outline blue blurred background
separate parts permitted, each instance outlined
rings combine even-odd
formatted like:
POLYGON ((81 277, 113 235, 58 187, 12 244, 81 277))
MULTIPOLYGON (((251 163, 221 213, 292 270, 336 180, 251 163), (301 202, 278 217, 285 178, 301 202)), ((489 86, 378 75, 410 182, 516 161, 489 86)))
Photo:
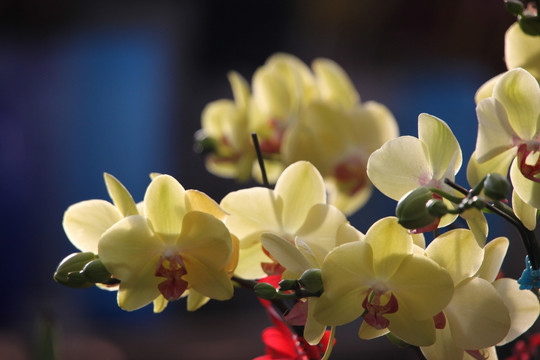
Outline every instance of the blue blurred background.
MULTIPOLYGON (((514 19, 505 12, 503 1, 462 0, 458 1, 358 1, 354 0, 248 1, 129 1, 5 0, 0 3, 0 207, 3 230, 0 236, 0 359, 37 359, 43 337, 52 329, 61 359, 143 359, 166 358, 199 359, 250 359, 265 352, 259 333, 270 323, 253 295, 239 290, 233 300, 224 303, 212 302, 194 314, 186 312, 183 300, 169 306, 163 314, 154 315, 150 307, 129 314, 116 307, 115 294, 96 289, 76 290, 61 287, 51 279, 59 260, 75 250, 64 235, 61 223, 64 210, 75 202, 95 198, 108 199, 102 175, 105 170, 120 179, 139 202, 142 198, 152 171, 172 174, 187 188, 198 188, 219 201, 226 193, 243 185, 215 177, 206 171, 201 156, 193 152, 193 134, 200 126, 200 113, 206 103, 221 98, 232 98, 225 73, 234 69, 248 79, 267 57, 278 51, 293 53, 309 64, 316 57, 328 57, 338 62, 349 73, 363 100, 375 100, 387 104, 398 120, 401 134, 417 135, 417 115, 424 111, 448 121, 462 146, 465 160, 472 154, 477 128, 473 97, 477 88, 489 78, 505 70, 503 59, 503 34, 514 19)), ((359 358, 383 359, 396 354, 403 358, 416 358, 413 350, 398 350, 385 339, 367 343, 356 339, 357 323, 339 330, 335 359, 359 358)), ((376 193, 366 207, 350 219, 363 232, 378 218, 393 214, 395 203, 376 193)), ((508 230, 513 243, 508 264, 508 276, 519 277, 524 253, 514 231, 508 230)), ((465 186, 464 168, 458 178, 465 186)))

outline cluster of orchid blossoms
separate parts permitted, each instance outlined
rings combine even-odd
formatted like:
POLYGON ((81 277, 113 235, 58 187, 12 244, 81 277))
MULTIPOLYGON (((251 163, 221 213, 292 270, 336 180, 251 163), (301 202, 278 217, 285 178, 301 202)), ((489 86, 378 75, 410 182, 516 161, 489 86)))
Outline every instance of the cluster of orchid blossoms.
POLYGON ((209 104, 202 114, 204 136, 199 142, 208 152, 206 161, 209 171, 226 177, 263 179, 267 169, 271 183, 231 192, 218 203, 198 190, 186 190, 170 175, 153 174, 142 202, 138 203, 115 177, 105 173, 105 182, 112 201, 88 200, 69 206, 62 221, 68 239, 81 251, 66 257, 55 272, 55 280, 70 287, 97 287, 117 291, 118 304, 123 310, 133 311, 153 303, 154 312, 162 312, 170 301, 186 297, 188 311, 197 310, 211 299, 228 300, 237 288, 251 289, 260 299, 275 326, 263 332, 268 354, 256 359, 328 359, 334 345, 336 327, 359 320, 358 338, 368 340, 384 335, 400 346, 416 346, 426 359, 497 359, 495 347, 509 343, 527 331, 539 317, 540 249, 534 234, 540 202, 540 87, 527 66, 539 66, 528 57, 540 54, 540 38, 531 38, 516 25, 507 32, 506 58, 518 64, 481 87, 477 95, 478 139, 467 167, 469 190, 453 182, 464 161, 460 147, 448 124, 432 115, 418 115, 418 137, 397 135, 395 120, 384 106, 373 102, 361 104, 349 79, 339 66, 328 59, 315 60, 312 71, 292 55, 277 54, 255 73, 252 88, 236 73, 229 74, 235 101, 222 100, 209 104), (371 184, 388 197, 397 200, 396 216, 377 220, 364 234, 353 226, 345 217, 360 207, 368 197, 371 184), (528 259, 521 279, 504 278, 500 269, 511 240, 519 243, 528 259), (516 239, 489 237, 485 212, 504 219, 517 228, 516 239), (423 232, 434 232, 434 239, 427 245, 423 232), (468 228, 457 228, 456 218, 461 217, 468 228), (252 144, 249 132, 255 132, 260 140, 252 144), (506 200, 512 186, 511 205, 506 200))

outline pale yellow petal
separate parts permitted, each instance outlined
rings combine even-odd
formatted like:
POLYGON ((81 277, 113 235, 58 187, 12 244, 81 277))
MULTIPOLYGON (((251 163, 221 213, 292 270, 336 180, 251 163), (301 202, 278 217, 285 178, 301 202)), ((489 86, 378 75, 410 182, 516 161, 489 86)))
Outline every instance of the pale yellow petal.
POLYGON ((283 266, 288 270, 298 276, 300 276, 303 272, 311 267, 309 262, 304 257, 301 252, 297 249, 295 245, 277 235, 270 233, 265 233, 261 235, 261 242, 264 248, 283 266))
POLYGON ((367 169, 367 174, 374 186, 387 196, 397 201, 406 193, 422 185, 429 184, 433 178, 432 170, 430 166, 428 150, 425 144, 416 138, 409 136, 402 136, 386 143, 378 150, 372 153, 368 160, 367 169))
POLYGON ((274 191, 283 200, 283 206, 281 214, 281 220, 285 231, 292 233, 296 233, 304 223, 308 213, 314 205, 326 202, 326 195, 324 182, 320 174, 317 170, 311 163, 304 161, 299 161, 287 167, 283 172, 277 182, 274 191))
POLYGON ((477 159, 476 152, 472 154, 467 167, 467 179, 471 187, 475 186, 489 173, 497 173, 507 177, 510 164, 516 155, 516 148, 511 148, 498 155, 495 156, 485 162, 479 163, 477 159))
POLYGON ((158 262, 160 256, 165 248, 165 244, 161 240, 152 230, 146 218, 139 215, 135 215, 123 219, 117 223, 103 234, 98 245, 98 253, 103 263, 112 275, 124 282, 142 276, 142 269, 146 269, 154 275, 158 262))
POLYGON ((376 338, 384 335, 390 332, 387 328, 379 329, 377 329, 363 321, 359 329, 358 333, 358 337, 361 339, 368 340, 376 338))
POLYGON ((259 237, 262 232, 282 232, 280 215, 283 207, 281 198, 276 198, 272 190, 260 187, 255 187, 236 191, 228 194, 223 198, 220 204, 222 208, 230 214, 226 219, 225 222, 231 233, 238 237, 240 241, 240 247, 243 248, 251 246, 259 241, 259 237))
POLYGON ((449 168, 453 169, 452 175, 456 173, 460 169, 462 161, 462 156, 460 147, 458 142, 448 125, 444 121, 426 113, 421 113, 418 118, 418 138, 425 143, 429 152, 431 166, 432 166, 434 179, 441 179, 445 173, 449 168))
POLYGON ((259 279, 268 275, 262 270, 261 263, 268 263, 272 261, 263 251, 262 246, 259 242, 249 247, 245 248, 241 248, 239 252, 239 258, 238 265, 233 273, 237 276, 246 279, 259 279))
POLYGON ((443 234, 434 239, 431 244, 427 247, 426 252, 429 257, 447 270, 452 278, 455 285, 459 284, 462 280, 475 274, 481 266, 484 254, 483 250, 476 241, 472 232, 465 229, 454 229, 443 234))
POLYGON ((432 318, 422 319, 415 319, 410 316, 409 309, 406 304, 400 302, 398 311, 394 313, 384 315, 389 321, 388 329, 397 337, 410 344, 418 346, 427 346, 433 344, 436 338, 435 331, 435 326, 432 318))
POLYGON ((241 109, 246 109, 248 105, 250 97, 250 92, 249 85, 245 79, 236 71, 230 71, 227 75, 229 81, 232 89, 236 105, 241 109))
POLYGON ((341 225, 338 229, 336 241, 336 246, 352 242, 359 241, 364 241, 365 235, 361 232, 348 223, 341 225))
POLYGON ((505 43, 504 47, 505 53, 505 61, 508 69, 520 67, 525 69, 538 79, 540 76, 540 37, 526 34, 522 31, 518 23, 517 22, 511 25, 505 34, 505 43))
POLYGON ((190 311, 195 311, 207 303, 210 299, 209 297, 203 295, 194 289, 192 288, 193 289, 189 289, 189 292, 187 298, 187 310, 190 311))
POLYGON ((510 318, 508 310, 504 303, 502 298, 492 284, 485 280, 480 278, 469 278, 460 283, 455 289, 454 296, 444 312, 447 318, 447 326, 450 326, 455 345, 463 349, 471 350, 487 348, 496 344, 504 338, 510 329, 510 318))
POLYGON ((512 191, 512 208, 514 212, 517 217, 523 224, 527 229, 532 231, 536 228, 537 222, 537 217, 538 213, 537 209, 529 205, 523 201, 515 191, 512 191))
POLYGON ((338 105, 344 108, 351 108, 361 100, 353 84, 348 76, 342 68, 332 60, 320 58, 313 61, 312 67, 316 77, 317 85, 320 91, 321 96, 324 100, 338 105))
POLYGON ((183 257, 184 262, 187 274, 183 276, 183 279, 188 282, 192 289, 207 297, 218 300, 227 300, 231 298, 234 292, 232 283, 226 271, 217 269, 204 263, 193 257, 183 257))
POLYGON ((508 111, 500 101, 493 97, 485 99, 478 103, 476 110, 478 121, 478 133, 475 152, 479 163, 485 162, 515 146, 514 140, 520 138, 511 125, 507 112, 508 111))
POLYGON ((328 252, 335 247, 336 241, 337 229, 343 224, 347 223, 347 220, 343 213, 333 206, 324 204, 315 204, 306 215, 305 220, 301 227, 297 230, 295 234, 303 239, 310 247, 317 258, 321 263, 328 252))
POLYGON ((186 207, 188 211, 192 210, 205 212, 210 214, 222 221, 224 220, 227 214, 214 200, 204 193, 196 190, 188 190, 185 192, 186 198, 186 207))
MULTIPOLYGON (((436 331, 436 340, 433 345, 421 347, 421 351, 428 360, 450 360, 463 359, 464 354, 464 350, 456 346, 453 339, 450 327, 447 323, 444 328, 436 331)), ((491 360, 493 359, 489 358, 491 360)))
POLYGON ((168 301, 160 294, 158 297, 153 300, 153 312, 156 313, 160 313, 167 307, 168 303, 168 301))
POLYGON ((397 122, 394 116, 386 106, 380 103, 373 101, 369 101, 355 107, 351 113, 350 125, 348 127, 352 137, 352 141, 358 146, 364 149, 369 154, 381 147, 386 142, 399 136, 399 130, 397 122))
POLYGON ((372 193, 372 188, 373 188, 369 182, 362 188, 358 190, 353 194, 348 191, 342 191, 338 185, 339 181, 333 177, 330 177, 325 180, 328 194, 328 203, 333 205, 336 207, 346 215, 349 216, 353 214, 365 205, 372 193))
POLYGON ((460 216, 465 219, 469 228, 473 234, 479 246, 484 246, 488 235, 488 225, 484 215, 480 210, 474 208, 466 210, 460 216))
MULTIPOLYGON (((325 296, 334 299, 343 296, 347 293, 359 289, 367 290, 375 276, 373 269, 372 252, 370 245, 362 241, 356 241, 339 246, 331 251, 324 260, 322 267, 322 276, 325 292, 325 296)), ((326 323, 324 320, 320 322, 326 323)))
POLYGON ((485 279, 489 282, 493 282, 499 274, 500 269, 507 251, 509 244, 509 240, 505 237, 499 237, 492 240, 484 247, 484 258, 481 266, 478 272, 475 276, 485 279))
POLYGON ((291 91, 287 86, 286 80, 277 72, 269 68, 264 66, 257 69, 252 79, 252 84, 254 105, 258 108, 261 113, 267 115, 267 121, 273 118, 276 119, 284 119, 291 109, 292 104, 294 100, 291 95, 291 91))
POLYGON ((373 264, 374 270, 378 277, 385 278, 391 277, 399 267, 402 259, 407 255, 412 253, 413 243, 411 236, 406 229, 399 225, 396 217, 389 217, 376 221, 368 230, 365 237, 365 242, 371 245, 373 256, 373 264))
MULTIPOLYGON (((435 315, 439 313, 449 302, 452 297, 454 287, 450 276, 447 271, 436 264, 435 262, 424 256, 408 255, 401 263, 398 270, 387 282, 389 290, 393 293, 398 301, 400 314, 403 309, 407 309, 405 314, 398 316, 408 317, 412 319, 421 320, 431 319, 435 315)), ((391 327, 390 331, 394 332, 391 327)))
POLYGON ((109 195, 113 201, 113 202, 122 214, 124 216, 137 215, 138 211, 135 203, 131 195, 122 183, 121 183, 113 176, 107 173, 104 173, 104 178, 109 195))
POLYGON ((224 269, 232 256, 232 242, 230 234, 228 230, 224 224, 213 216, 209 214, 197 211, 190 211, 184 216, 180 235, 176 244, 177 249, 184 260, 189 275, 191 270, 188 265, 191 259, 197 259, 197 264, 201 263, 212 269, 219 270, 224 269))
POLYGON ((490 79, 482 85, 480 87, 475 94, 475 103, 477 104, 482 100, 484 99, 492 96, 494 87, 496 83, 503 74, 504 73, 502 73, 490 79))
POLYGON ((98 242, 102 234, 116 223, 122 219, 122 215, 115 206, 108 202, 103 200, 87 200, 71 205, 64 214, 63 223, 64 230, 68 238, 75 247, 84 252, 89 252, 98 253, 98 242))
POLYGON ((146 263, 146 264, 140 271, 139 275, 128 280, 122 280, 119 289, 117 296, 118 305, 123 309, 129 311, 137 310, 138 309, 149 304, 160 295, 158 284, 165 279, 157 277, 154 274, 157 262, 151 262, 146 263))
POLYGON ((530 140, 536 135, 538 118, 540 113, 540 90, 538 82, 530 73, 520 68, 509 70, 509 71, 499 79, 495 86, 493 96, 503 105, 508 117, 508 121, 514 130, 521 139, 530 140))
POLYGON ((493 285, 501 296, 509 312, 511 320, 511 327, 507 335, 496 345, 503 345, 515 339, 529 329, 536 321, 539 315, 540 307, 537 296, 531 290, 520 290, 519 285, 515 279, 502 278, 495 281, 493 285))
POLYGON ((365 309, 361 306, 363 301, 367 295, 367 289, 358 288, 354 288, 349 292, 345 293, 341 296, 330 299, 324 292, 317 302, 314 312, 314 316, 315 320, 323 324, 334 326, 344 325, 355 320, 362 315, 365 309))
POLYGON ((540 183, 535 182, 529 179, 525 178, 519 169, 517 158, 512 164, 510 168, 510 176, 511 182, 514 187, 515 192, 525 203, 534 208, 539 209, 540 207, 540 183))
POLYGON ((160 175, 153 180, 148 187, 144 198, 145 214, 151 221, 154 231, 159 234, 166 243, 171 244, 176 241, 182 228, 182 219, 186 213, 185 194, 184 188, 172 177, 168 175, 160 175))
POLYGON ((322 338, 327 327, 327 326, 318 322, 314 317, 314 312, 317 303, 319 299, 316 297, 311 297, 307 300, 308 302, 308 312, 305 326, 303 335, 307 342, 312 345, 317 345, 322 338))

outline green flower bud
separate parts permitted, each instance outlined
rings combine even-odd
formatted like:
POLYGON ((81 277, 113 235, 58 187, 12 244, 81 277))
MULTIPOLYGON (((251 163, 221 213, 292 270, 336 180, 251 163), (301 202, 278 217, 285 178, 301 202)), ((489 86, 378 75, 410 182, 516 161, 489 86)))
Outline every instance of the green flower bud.
POLYGON ((277 294, 277 292, 275 288, 271 285, 267 283, 257 283, 253 288, 256 295, 261 298, 270 301, 275 299, 277 294))
POLYGON ((521 29, 524 33, 532 36, 536 36, 540 35, 540 21, 538 17, 526 16, 521 16, 518 22, 521 29))
MULTIPOLYGON (((56 270, 54 276, 54 280, 66 286, 73 287, 88 287, 93 285, 93 283, 89 282, 85 277, 83 282, 79 278, 80 275, 73 275, 82 271, 86 264, 96 259, 96 255, 90 252, 82 252, 78 253, 73 253, 62 260, 56 270)), ((80 276, 83 276, 81 272, 80 276)))
POLYGON ((279 282, 280 290, 283 291, 293 290, 298 289, 298 284, 297 280, 284 279, 279 282))
POLYGON ((484 194, 491 199, 496 200, 501 200, 505 199, 510 189, 510 184, 506 177, 500 174, 496 173, 491 173, 486 176, 484 183, 484 194))
POLYGON ((82 271, 83 275, 91 282, 96 283, 105 283, 110 280, 111 275, 99 259, 96 259, 86 264, 82 271))
POLYGON ((321 273, 321 269, 308 269, 303 273, 298 281, 303 288, 308 291, 314 294, 320 292, 323 288, 321 273))
POLYGON ((70 287, 81 288, 86 288, 91 286, 95 284, 93 282, 89 282, 82 272, 83 271, 74 271, 67 274, 67 280, 68 284, 63 284, 70 287))
POLYGON ((512 14, 517 16, 522 14, 524 10, 524 6, 522 2, 518 0, 505 0, 505 4, 507 11, 508 11, 512 14))
POLYGON ((408 229, 418 229, 432 224, 438 217, 431 215, 426 208, 426 204, 428 201, 433 199, 433 194, 427 187, 423 186, 411 191, 404 195, 399 201, 396 208, 396 215, 399 224, 408 229))
POLYGON ((426 204, 426 208, 429 214, 435 217, 439 218, 447 214, 448 213, 448 209, 446 205, 442 200, 436 199, 430 199, 426 204))

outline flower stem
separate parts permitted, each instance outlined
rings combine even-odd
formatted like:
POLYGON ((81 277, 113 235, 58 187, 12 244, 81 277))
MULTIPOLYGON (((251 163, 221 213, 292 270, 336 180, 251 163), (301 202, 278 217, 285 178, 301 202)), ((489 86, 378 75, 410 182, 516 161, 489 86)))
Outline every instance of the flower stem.
POLYGON ((261 172, 263 183, 265 187, 270 188, 270 184, 269 184, 267 176, 262 153, 258 139, 257 133, 253 133, 251 134, 254 147, 256 152, 259 165, 261 172))

